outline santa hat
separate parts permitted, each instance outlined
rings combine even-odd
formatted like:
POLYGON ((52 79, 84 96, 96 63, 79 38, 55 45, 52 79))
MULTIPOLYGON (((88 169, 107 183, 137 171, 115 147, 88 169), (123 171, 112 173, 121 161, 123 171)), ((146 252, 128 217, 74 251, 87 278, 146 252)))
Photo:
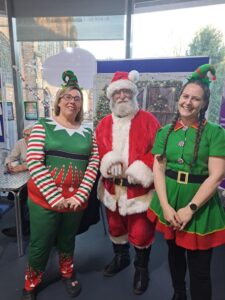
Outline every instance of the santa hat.
POLYGON ((115 72, 111 82, 107 88, 107 96, 111 101, 113 93, 118 90, 125 89, 131 90, 131 91, 135 97, 137 95, 138 91, 137 87, 135 83, 136 82, 139 80, 139 75, 138 71, 134 70, 133 70, 129 72, 123 72, 119 71, 115 72))

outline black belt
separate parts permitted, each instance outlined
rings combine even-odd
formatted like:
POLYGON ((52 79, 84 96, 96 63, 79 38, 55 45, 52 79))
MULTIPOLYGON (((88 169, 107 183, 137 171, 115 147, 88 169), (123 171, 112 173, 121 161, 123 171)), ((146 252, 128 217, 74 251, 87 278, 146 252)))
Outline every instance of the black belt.
POLYGON ((178 171, 178 172, 171 170, 166 170, 165 172, 166 176, 170 177, 170 178, 174 179, 179 183, 183 184, 192 183, 201 183, 205 181, 208 177, 208 175, 197 175, 189 174, 188 172, 178 171))
POLYGON ((110 178, 109 180, 115 184, 116 185, 123 186, 127 187, 136 186, 136 184, 130 184, 127 179, 128 178, 110 178))
POLYGON ((68 158, 76 160, 85 160, 85 161, 89 159, 89 156, 87 155, 82 154, 70 153, 62 151, 54 150, 49 150, 45 152, 46 155, 60 157, 68 158))

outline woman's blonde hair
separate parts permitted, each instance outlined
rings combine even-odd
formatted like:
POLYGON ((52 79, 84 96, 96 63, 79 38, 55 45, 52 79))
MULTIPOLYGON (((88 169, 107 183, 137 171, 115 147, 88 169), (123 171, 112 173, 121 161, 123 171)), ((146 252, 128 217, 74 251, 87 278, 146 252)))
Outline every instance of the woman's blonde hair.
POLYGON ((60 107, 58 105, 62 97, 69 92, 73 90, 78 90, 80 92, 81 96, 82 105, 80 110, 76 116, 75 121, 81 123, 83 120, 83 113, 84 115, 83 108, 83 94, 81 90, 81 89, 78 88, 73 86, 68 86, 70 87, 64 87, 58 90, 58 92, 57 92, 54 104, 54 113, 57 117, 60 113, 60 107))

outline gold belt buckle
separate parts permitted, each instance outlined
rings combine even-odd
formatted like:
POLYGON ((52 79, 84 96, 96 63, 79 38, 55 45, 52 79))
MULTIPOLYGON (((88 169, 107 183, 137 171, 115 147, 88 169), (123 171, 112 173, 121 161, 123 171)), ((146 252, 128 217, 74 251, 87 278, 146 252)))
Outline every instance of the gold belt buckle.
POLYGON ((117 182, 117 184, 115 185, 122 186, 123 186, 123 178, 118 178, 114 177, 114 181, 113 179, 114 183, 117 182))
POLYGON ((118 178, 119 182, 119 186, 121 186, 122 188, 123 184, 123 178, 118 178))
POLYGON ((178 171, 177 180, 178 183, 183 184, 187 184, 188 182, 189 173, 188 172, 178 171), (184 179, 184 180, 180 178, 183 176, 185 176, 184 179))

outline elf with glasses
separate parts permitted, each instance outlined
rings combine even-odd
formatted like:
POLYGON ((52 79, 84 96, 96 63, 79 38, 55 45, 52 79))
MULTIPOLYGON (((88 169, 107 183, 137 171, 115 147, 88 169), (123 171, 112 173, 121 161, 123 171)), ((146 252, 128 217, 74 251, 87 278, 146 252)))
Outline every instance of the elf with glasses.
POLYGON ((77 78, 72 71, 65 71, 62 76, 65 83, 58 91, 55 101, 53 117, 40 119, 34 126, 29 139, 27 154, 27 162, 31 177, 28 183, 28 187, 31 235, 29 246, 28 264, 26 272, 25 281, 22 300, 36 300, 37 286, 41 283, 51 250, 55 246, 57 250, 59 258, 59 265, 62 281, 65 285, 68 294, 72 297, 77 296, 81 290, 81 286, 76 277, 73 260, 73 256, 75 245, 75 237, 79 227, 84 210, 87 206, 89 196, 97 175, 99 160, 98 149, 91 129, 82 124, 83 116, 83 96, 82 91, 78 84, 77 78))

